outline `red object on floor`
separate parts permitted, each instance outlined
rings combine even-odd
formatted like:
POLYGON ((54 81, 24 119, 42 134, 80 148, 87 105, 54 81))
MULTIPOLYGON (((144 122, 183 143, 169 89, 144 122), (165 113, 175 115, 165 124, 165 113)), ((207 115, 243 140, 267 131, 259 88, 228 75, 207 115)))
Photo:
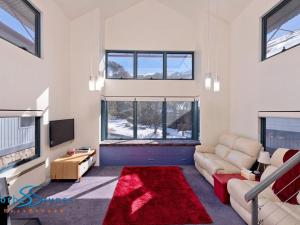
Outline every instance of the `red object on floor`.
POLYGON ((124 167, 114 193, 102 225, 156 225, 179 224, 198 224, 213 223, 210 217, 196 195, 187 182, 179 167, 124 167))
MULTIPOLYGON (((300 178, 298 177, 300 173, 300 163, 296 165, 290 170, 278 179, 277 179, 272 187, 274 193, 278 196, 281 201, 286 202, 286 201, 291 204, 298 204, 297 198, 297 194, 295 193, 299 192, 300 188, 300 178)), ((299 150, 290 150, 285 153, 285 154, 283 158, 283 164, 299 152, 299 150)))
POLYGON ((216 195, 220 200, 222 202, 225 204, 229 204, 230 197, 228 192, 227 189, 227 184, 229 180, 234 178, 244 180, 246 179, 239 174, 215 174, 213 175, 214 181, 214 191, 216 195))

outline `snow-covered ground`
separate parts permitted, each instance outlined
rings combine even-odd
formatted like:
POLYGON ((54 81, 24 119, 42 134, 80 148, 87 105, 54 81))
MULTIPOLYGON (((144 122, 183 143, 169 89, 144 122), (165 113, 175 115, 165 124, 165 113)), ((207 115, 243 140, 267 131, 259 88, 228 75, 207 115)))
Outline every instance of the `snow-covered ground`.
MULTIPOLYGON (((129 122, 125 119, 117 119, 113 120, 109 120, 108 125, 108 133, 110 138, 132 138, 133 136, 133 124, 129 122)), ((141 139, 158 139, 162 138, 162 127, 159 127, 156 134, 154 134, 154 128, 148 126, 138 125, 138 138, 141 139)), ((192 132, 191 130, 187 131, 184 131, 184 136, 182 136, 182 131, 179 131, 175 129, 169 128, 167 128, 167 138, 173 139, 175 138, 184 139, 188 139, 192 137, 192 132)))

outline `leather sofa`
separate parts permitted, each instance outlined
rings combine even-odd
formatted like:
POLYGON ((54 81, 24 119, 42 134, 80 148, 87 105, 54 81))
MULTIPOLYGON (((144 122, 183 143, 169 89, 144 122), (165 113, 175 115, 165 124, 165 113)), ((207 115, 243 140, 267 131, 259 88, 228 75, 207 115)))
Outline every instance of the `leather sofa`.
POLYGON ((219 174, 230 174, 235 173, 239 174, 242 168, 250 169, 255 162, 259 154, 262 149, 262 145, 258 142, 254 140, 242 137, 232 134, 224 134, 219 137, 218 145, 214 146, 202 145, 196 146, 196 150, 194 156, 195 166, 200 173, 213 185, 213 179, 212 175, 216 173, 219 174))
MULTIPOLYGON (((258 197, 258 205, 262 207, 259 211, 259 220, 263 221, 262 225, 300 225, 300 206, 281 202, 279 198, 274 194, 272 188, 271 190, 272 184, 262 192, 258 197)), ((251 202, 246 203, 245 198, 245 194, 256 185, 259 183, 255 181, 232 179, 228 182, 227 188, 230 195, 230 201, 231 205, 240 216, 249 224, 251 224, 251 202)), ((276 170, 277 168, 283 164, 283 157, 285 153, 288 149, 281 148, 275 151, 271 158, 271 163, 266 169, 261 176, 261 180, 263 180, 276 170)), ((299 204, 300 202, 300 192, 297 197, 299 204)))

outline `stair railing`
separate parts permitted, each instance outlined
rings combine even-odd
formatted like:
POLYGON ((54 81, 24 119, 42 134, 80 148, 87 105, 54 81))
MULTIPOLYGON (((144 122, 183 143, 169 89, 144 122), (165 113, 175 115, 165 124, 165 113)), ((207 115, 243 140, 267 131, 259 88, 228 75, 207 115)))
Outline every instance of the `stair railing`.
POLYGON ((265 179, 258 184, 245 194, 245 199, 247 202, 252 201, 252 214, 251 216, 252 220, 251 224, 254 225, 258 225, 260 224, 258 220, 258 207, 259 209, 258 202, 258 195, 263 191, 275 181, 291 169, 300 162, 300 150, 299 152, 287 161, 265 179))

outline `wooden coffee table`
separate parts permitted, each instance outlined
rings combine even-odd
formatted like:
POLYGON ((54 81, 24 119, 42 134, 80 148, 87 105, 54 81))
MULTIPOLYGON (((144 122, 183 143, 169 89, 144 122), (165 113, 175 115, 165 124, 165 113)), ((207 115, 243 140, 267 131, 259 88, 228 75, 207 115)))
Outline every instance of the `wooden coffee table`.
POLYGON ((242 180, 244 180, 246 179, 239 174, 215 174, 213 175, 214 183, 214 191, 216 195, 220 200, 222 202, 225 204, 229 204, 229 200, 230 198, 229 194, 227 190, 227 184, 229 180, 234 178, 242 180))

